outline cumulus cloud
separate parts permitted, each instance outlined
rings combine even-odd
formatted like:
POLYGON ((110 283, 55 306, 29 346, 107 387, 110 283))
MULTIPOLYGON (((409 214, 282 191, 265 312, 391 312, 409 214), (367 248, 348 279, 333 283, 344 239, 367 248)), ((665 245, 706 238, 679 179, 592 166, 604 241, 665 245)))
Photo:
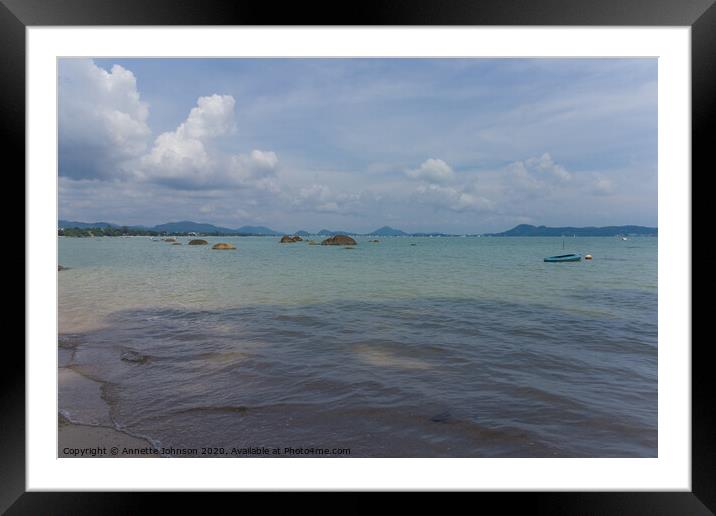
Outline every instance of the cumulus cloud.
POLYGON ((507 165, 502 172, 495 179, 496 187, 503 192, 505 197, 515 202, 526 199, 549 198, 557 192, 569 187, 573 180, 573 174, 563 166, 555 162, 548 152, 538 157, 533 157, 523 160, 518 160, 507 165))
POLYGON ((217 150, 217 141, 235 130, 235 100, 233 96, 216 94, 199 97, 196 104, 176 129, 159 134, 151 145, 151 131, 148 125, 149 104, 141 99, 134 74, 120 65, 113 65, 109 72, 88 59, 67 59, 60 62, 59 87, 59 176, 77 180, 133 181, 159 184, 177 189, 204 189, 234 187, 242 188, 251 187, 275 192, 279 186, 271 179, 279 163, 275 152, 255 149, 246 154, 224 154, 217 150))
POLYGON ((246 184, 265 179, 274 175, 278 165, 278 158, 275 152, 269 151, 254 150, 246 156, 242 154, 231 156, 229 169, 230 175, 237 183, 246 184))
POLYGON ((127 162, 141 155, 146 149, 151 133, 147 123, 149 111, 147 103, 141 100, 134 73, 116 64, 108 72, 87 59, 66 59, 59 62, 59 175, 76 179, 111 178, 122 177, 127 171, 127 162))
MULTIPOLYGON (((656 63, 648 64, 648 73, 635 74, 634 65, 559 63, 563 73, 552 73, 556 64, 549 62, 527 95, 521 87, 525 63, 506 62, 507 82, 481 86, 485 74, 460 74, 461 80, 440 80, 433 91, 426 90, 424 79, 447 77, 434 67, 454 67, 456 60, 425 63, 425 69, 405 82, 403 72, 418 73, 413 63, 408 71, 392 65, 391 92, 404 92, 404 82, 419 83, 420 110, 415 110, 415 97, 407 104, 401 95, 386 97, 369 87, 387 79, 384 66, 360 68, 363 83, 357 83, 354 65, 329 62, 314 63, 329 80, 282 81, 300 71, 290 59, 261 70, 238 63, 226 71, 241 80, 217 82, 210 74, 193 76, 201 68, 195 60, 174 68, 170 79, 163 67, 124 65, 140 74, 102 60, 62 59, 59 65, 60 210, 64 218, 144 223, 196 217, 228 226, 260 222, 280 228, 290 225, 371 229, 387 223, 405 230, 443 229, 473 231, 504 228, 517 221, 560 224, 597 223, 598 217, 615 219, 621 205, 624 221, 632 221, 631 213, 651 213, 656 195, 656 115, 653 79, 643 88, 637 86, 656 74, 656 63), (453 103, 463 94, 476 101, 460 103, 460 109, 446 111, 444 99, 453 103), (176 107, 201 87, 194 106, 176 107), (162 98, 160 109, 150 111, 147 99, 162 98), (356 98, 357 87, 364 98, 347 106, 341 99, 356 98), (489 100, 495 94, 501 102, 499 110, 489 100), (570 73, 574 67, 590 72, 586 75, 570 73), (150 121, 164 132, 150 132, 150 121), (217 89, 219 84, 242 89, 217 89), (619 74, 624 69, 632 79, 619 74)), ((475 59, 461 65, 477 66, 475 59)))
POLYGON ((527 168, 538 171, 542 173, 548 174, 559 180, 567 181, 573 176, 562 166, 554 162, 550 154, 545 152, 541 157, 535 157, 527 159, 525 162, 527 168))
POLYGON ((494 203, 490 200, 473 192, 469 191, 472 186, 455 187, 432 184, 426 185, 419 185, 415 192, 415 199, 419 202, 437 207, 459 212, 472 210, 475 211, 488 211, 494 209, 494 203))
POLYGON ((175 132, 179 136, 186 139, 205 140, 223 135, 234 129, 234 117, 235 99, 230 95, 221 95, 216 94, 199 98, 195 107, 191 111, 185 122, 180 125, 175 132))
POLYGON ((408 170, 406 173, 408 177, 425 181, 429 183, 438 184, 443 184, 451 182, 455 179, 455 174, 451 167, 444 161, 440 159, 429 158, 425 161, 416 169, 408 170))
POLYGON ((322 184, 313 184, 306 187, 300 187, 293 197, 292 205, 297 208, 310 211, 335 213, 344 211, 347 206, 356 203, 360 198, 360 194, 333 191, 329 186, 322 184))
POLYGON ((196 107, 192 108, 186 120, 179 125, 175 131, 163 133, 157 137, 150 152, 141 159, 139 174, 144 179, 179 187, 202 187, 213 186, 217 173, 218 160, 210 155, 207 148, 211 140, 227 133, 233 128, 235 100, 231 95, 215 95, 199 98, 196 107))
POLYGON ((276 174, 279 162, 278 157, 273 151, 263 151, 255 149, 247 155, 241 154, 231 156, 228 163, 225 178, 227 185, 245 188, 250 188, 275 194, 279 193, 281 189, 276 174))
POLYGON ((181 189, 204 189, 234 187, 249 187, 267 191, 278 192, 278 183, 273 179, 278 165, 278 157, 275 152, 255 149, 247 154, 224 155, 216 150, 214 143, 217 139, 231 133, 235 128, 234 112, 235 100, 231 95, 213 95, 199 98, 187 117, 174 131, 166 132, 157 137, 150 152, 142 157, 138 170, 139 177, 146 181, 158 183, 181 189))
POLYGON ((434 208, 450 210, 460 212, 473 210, 478 211, 491 210, 494 206, 494 202, 479 194, 475 180, 464 181, 457 185, 457 178, 451 166, 443 160, 431 158, 425 161, 417 168, 406 172, 408 177, 422 181, 412 192, 412 201, 433 206, 434 208))

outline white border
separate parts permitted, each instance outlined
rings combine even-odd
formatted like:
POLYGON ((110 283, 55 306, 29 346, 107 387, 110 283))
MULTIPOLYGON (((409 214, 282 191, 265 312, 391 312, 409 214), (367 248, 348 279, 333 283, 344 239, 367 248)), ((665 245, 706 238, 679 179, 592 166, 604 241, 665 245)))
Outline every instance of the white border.
POLYGON ((150 28, 139 27, 81 28, 33 27, 27 28, 27 233, 28 268, 27 285, 27 490, 118 490, 349 489, 612 490, 690 490, 690 342, 691 227, 690 214, 690 27, 657 28, 508 28, 504 27, 414 28, 150 28), (56 57, 83 56, 112 56, 433 56, 498 57, 659 56, 659 65, 659 301, 659 457, 651 459, 183 459, 56 459, 57 333, 56 255, 48 244, 56 241, 57 188, 56 183, 56 57))

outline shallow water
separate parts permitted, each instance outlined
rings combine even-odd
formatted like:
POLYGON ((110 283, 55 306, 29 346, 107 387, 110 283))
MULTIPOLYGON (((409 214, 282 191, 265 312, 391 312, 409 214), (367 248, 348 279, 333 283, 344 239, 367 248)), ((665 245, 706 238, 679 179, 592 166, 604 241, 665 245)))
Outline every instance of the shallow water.
MULTIPOLYGON (((546 457, 551 456, 657 456, 657 238, 569 238, 557 238, 381 238, 377 245, 359 237, 356 249, 278 243, 278 239, 265 237, 208 237, 209 246, 176 246, 142 237, 59 240, 59 263, 72 269, 59 273, 61 364, 100 383, 114 425, 166 447, 293 447, 350 448, 350 456, 546 457), (543 263, 543 257, 567 252, 590 253, 595 259, 576 263, 543 263), (210 245, 218 241, 234 242, 237 251, 213 251, 210 245)), ((60 392, 60 408, 71 413, 73 389, 60 392)))

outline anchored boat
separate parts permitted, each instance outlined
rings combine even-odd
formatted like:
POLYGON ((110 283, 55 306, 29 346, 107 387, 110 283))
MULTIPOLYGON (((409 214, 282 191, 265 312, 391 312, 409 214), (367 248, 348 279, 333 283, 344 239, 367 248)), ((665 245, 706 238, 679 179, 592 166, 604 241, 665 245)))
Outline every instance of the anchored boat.
POLYGON ((581 261, 581 255, 577 254, 566 254, 564 255, 560 255, 548 257, 544 258, 544 262, 574 262, 581 261))

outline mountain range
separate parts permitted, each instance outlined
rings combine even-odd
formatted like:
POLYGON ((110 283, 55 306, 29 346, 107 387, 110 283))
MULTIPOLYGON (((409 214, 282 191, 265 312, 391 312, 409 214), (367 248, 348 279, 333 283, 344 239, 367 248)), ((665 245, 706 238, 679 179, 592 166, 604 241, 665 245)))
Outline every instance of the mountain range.
POLYGON ((499 237, 508 236, 577 236, 585 237, 629 235, 634 236, 657 236, 658 232, 658 228, 631 225, 619 226, 595 227, 556 227, 536 226, 525 224, 521 224, 507 231, 500 233, 488 233, 483 236, 495 236, 499 237))
MULTIPOLYGON (((388 226, 384 226, 369 233, 359 233, 348 231, 340 231, 321 229, 317 234, 302 230, 291 233, 280 232, 264 226, 252 226, 246 225, 235 229, 190 221, 171 222, 150 227, 140 225, 126 226, 105 222, 96 222, 92 223, 62 220, 58 220, 58 226, 65 229, 72 228, 86 229, 91 228, 123 228, 150 231, 161 233, 187 233, 229 235, 246 235, 279 236, 285 234, 292 234, 304 237, 316 234, 320 236, 330 236, 341 234, 364 236, 419 236, 423 237, 434 236, 459 236, 454 234, 436 232, 430 233, 423 232, 409 233, 388 226)), ((551 227, 522 224, 507 231, 499 233, 487 233, 483 235, 496 237, 509 236, 597 236, 633 235, 642 236, 657 236, 658 232, 657 228, 630 225, 601 227, 551 227)))
POLYGON ((88 229, 89 228, 105 228, 109 227, 116 228, 138 229, 151 231, 155 231, 161 233, 188 233, 193 232, 207 234, 224 234, 257 235, 278 236, 283 234, 266 227, 260 226, 243 226, 235 229, 217 226, 206 223, 198 223, 191 221, 187 221, 171 222, 150 227, 141 225, 127 226, 104 222, 89 223, 63 220, 58 220, 58 226, 65 229, 70 228, 88 229))

